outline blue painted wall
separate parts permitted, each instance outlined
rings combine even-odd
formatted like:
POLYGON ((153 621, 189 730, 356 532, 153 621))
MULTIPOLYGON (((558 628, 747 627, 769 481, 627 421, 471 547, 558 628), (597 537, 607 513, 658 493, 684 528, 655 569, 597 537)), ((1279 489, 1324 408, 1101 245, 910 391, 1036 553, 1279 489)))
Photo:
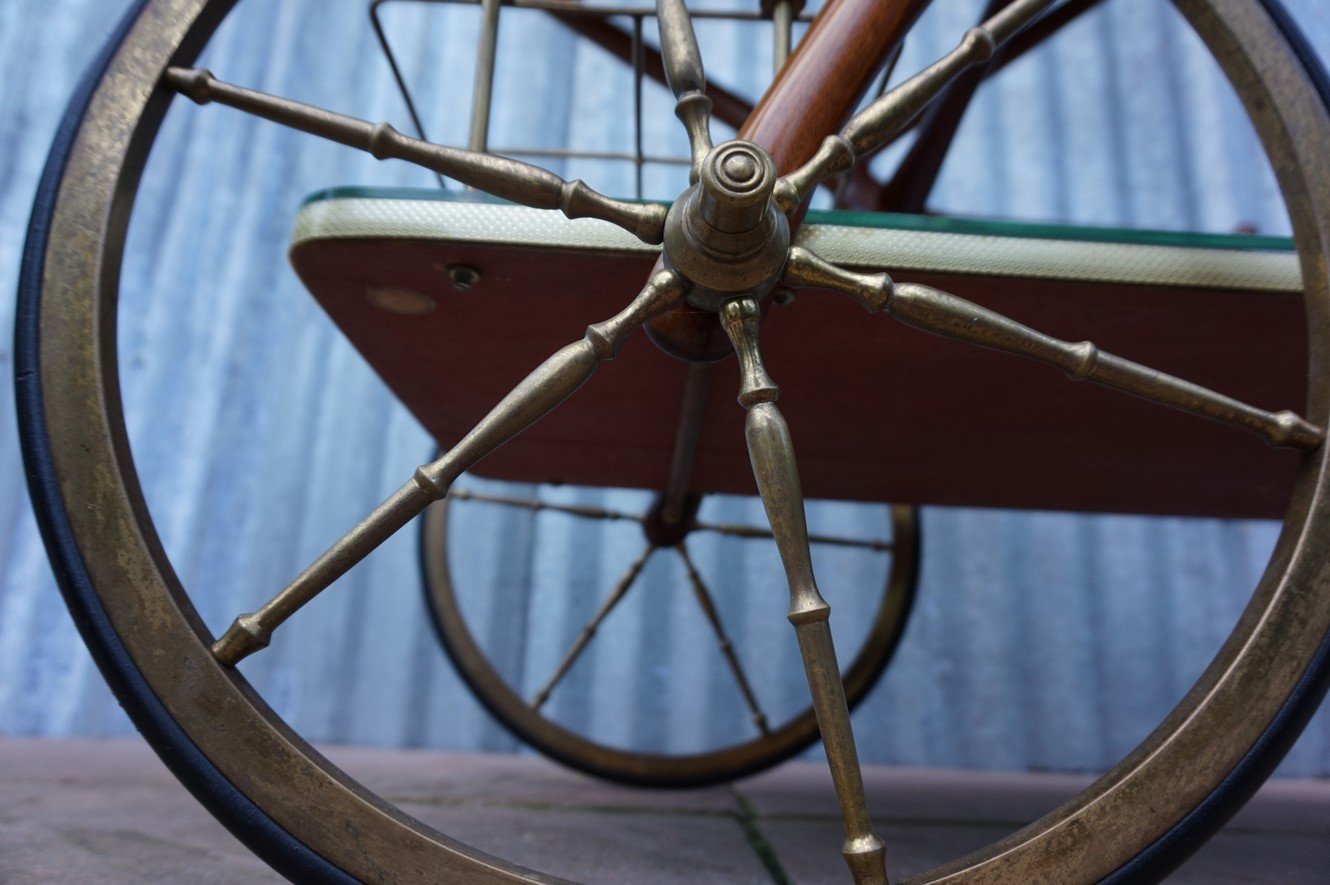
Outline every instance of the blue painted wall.
MULTIPOLYGON (((217 107, 173 109, 145 181, 125 269, 121 337, 123 381, 131 438, 150 506, 174 564, 214 631, 270 594, 399 483, 431 452, 431 442, 303 292, 283 253, 302 196, 331 184, 431 185, 428 174, 374 161, 217 107)), ((1086 770, 1108 766, 1139 740, 1185 691, 1230 629, 1274 542, 1276 524, 928 508, 923 512, 924 554, 919 603, 894 665, 855 717, 869 762, 1086 770)), ((980 94, 941 178, 935 208, 964 214, 1202 230, 1288 231, 1270 174, 1237 106, 1198 43, 1163 0, 1110 0, 1045 49, 1014 66, 980 94)), ((404 532, 302 613, 245 671, 298 730, 319 741, 508 750, 517 744, 487 717, 449 668, 424 617, 413 534, 404 532)), ((658 556, 552 702, 554 714, 591 723, 606 738, 682 750, 742 731, 745 716, 673 560, 658 556)), ((456 527, 464 536, 455 565, 484 633, 533 690, 640 546, 637 529, 478 507, 456 527)), ((9 384, 0 389, 0 734, 115 735, 132 730, 85 653, 54 589, 23 490, 9 384)), ((221 77, 407 128, 404 111, 367 27, 363 2, 244 3, 203 59, 221 77)), ((15 280, 26 214, 47 144, 76 75, 118 13, 118 5, 86 0, 10 0, 0 8, 0 279, 15 280)), ((529 12, 504 16, 493 143, 628 149, 628 75, 611 60, 529 12)), ((803 689, 775 554, 763 545, 698 541, 693 551, 770 710, 795 709, 803 689)), ((464 141, 477 10, 398 6, 385 13, 436 139, 464 141)), ((848 646, 881 582, 884 562, 862 554, 821 551, 818 570, 848 646)), ((756 94, 771 66, 763 32, 699 27, 709 73, 718 81, 756 94)), ((899 71, 910 72, 946 50, 983 4, 975 0, 940 0, 908 41, 899 71)), ((1330 775, 1330 716, 1320 714, 1281 770, 1287 774, 1330 775)), ((884 531, 886 510, 819 503, 810 509, 815 530, 884 531)), ((647 92, 648 151, 681 153, 685 144, 660 88, 647 92)), ((630 192, 630 171, 602 163, 570 162, 554 168, 609 191, 630 192)), ((642 495, 508 486, 504 492, 633 508, 642 495)), ((1330 51, 1330 12, 1312 0, 1289 4, 1316 47, 1330 51)), ((12 287, 0 288, 0 353, 11 362, 12 287)), ((707 505, 719 519, 757 520, 753 503, 732 499, 707 505)), ((648 195, 678 192, 678 169, 649 169, 648 195)))

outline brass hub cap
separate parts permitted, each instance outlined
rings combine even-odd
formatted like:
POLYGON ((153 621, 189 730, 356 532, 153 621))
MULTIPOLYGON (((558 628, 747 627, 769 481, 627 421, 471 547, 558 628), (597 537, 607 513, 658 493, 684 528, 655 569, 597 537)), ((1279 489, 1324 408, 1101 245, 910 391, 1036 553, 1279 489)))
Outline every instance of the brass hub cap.
POLYGON ((691 286, 689 301, 696 306, 716 311, 726 301, 741 295, 763 295, 776 283, 783 268, 790 243, 789 224, 773 198, 777 179, 774 163, 760 146, 743 140, 731 140, 712 149, 701 162, 697 183, 683 193, 671 208, 665 224, 664 255, 666 264, 685 278, 691 286))

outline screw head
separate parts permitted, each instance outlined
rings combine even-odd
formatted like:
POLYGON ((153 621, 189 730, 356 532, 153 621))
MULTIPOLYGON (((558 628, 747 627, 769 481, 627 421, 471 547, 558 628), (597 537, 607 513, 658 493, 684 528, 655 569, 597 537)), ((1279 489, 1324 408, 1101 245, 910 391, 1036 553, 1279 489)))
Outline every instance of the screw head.
POLYGON ((481 273, 477 268, 467 265, 457 264, 447 266, 446 271, 455 289, 465 292, 474 286, 481 278, 481 273))

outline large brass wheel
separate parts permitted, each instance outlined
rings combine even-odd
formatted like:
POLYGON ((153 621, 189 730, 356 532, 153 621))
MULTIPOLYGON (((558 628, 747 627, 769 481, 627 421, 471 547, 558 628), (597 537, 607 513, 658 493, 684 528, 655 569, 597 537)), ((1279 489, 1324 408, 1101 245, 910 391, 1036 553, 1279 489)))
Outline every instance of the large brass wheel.
MULTIPOLYGON (((614 222, 649 240, 661 236, 662 212, 612 200, 488 157, 442 152, 379 129, 238 89, 187 67, 231 7, 229 0, 144 0, 136 5, 74 98, 44 176, 25 252, 16 367, 27 472, 53 563, 83 635, 126 708, 167 763, 213 812, 273 865, 295 877, 373 881, 500 881, 537 878, 537 874, 474 850, 414 820, 334 768, 280 720, 231 663, 268 643, 273 627, 446 490, 458 473, 572 391, 637 326, 676 307, 689 291, 699 312, 716 311, 741 358, 755 472, 791 579, 792 612, 851 837, 844 850, 858 879, 880 882, 881 851, 855 789, 858 771, 821 601, 813 585, 792 450, 758 351, 759 306, 752 297, 706 299, 727 284, 727 264, 675 243, 679 271, 660 271, 630 306, 540 367, 467 441, 418 474, 275 600, 214 641, 158 541, 136 478, 119 399, 115 325, 120 262, 138 177, 173 93, 226 103, 375 153, 420 162, 505 197, 614 222)), ((1141 745, 1076 799, 995 844, 923 876, 924 880, 1061 881, 1160 875, 1214 831, 1268 773, 1318 704, 1330 673, 1330 488, 1323 434, 1330 412, 1325 356, 1330 342, 1330 168, 1324 152, 1330 141, 1329 90, 1313 59, 1272 4, 1258 0, 1180 0, 1179 5, 1226 72, 1259 132, 1286 200, 1301 261, 1309 335, 1308 400, 1302 415, 1265 413, 1079 345, 1066 345, 932 290, 840 273, 803 253, 791 265, 790 283, 820 281, 927 329, 1056 362, 1072 372, 1253 430, 1305 452, 1277 547, 1234 632, 1187 696, 1141 745)), ((733 198, 710 217, 724 226, 754 208, 743 201, 763 183, 761 151, 708 152, 695 55, 681 3, 663 2, 667 54, 697 155, 733 198)), ((873 147, 900 116, 931 95, 927 77, 906 94, 893 93, 775 194, 790 213, 819 177, 873 147)), ((953 66, 981 55, 1046 5, 1019 0, 996 26, 968 35, 953 66)), ((766 251, 743 272, 765 284, 782 255, 766 251)))

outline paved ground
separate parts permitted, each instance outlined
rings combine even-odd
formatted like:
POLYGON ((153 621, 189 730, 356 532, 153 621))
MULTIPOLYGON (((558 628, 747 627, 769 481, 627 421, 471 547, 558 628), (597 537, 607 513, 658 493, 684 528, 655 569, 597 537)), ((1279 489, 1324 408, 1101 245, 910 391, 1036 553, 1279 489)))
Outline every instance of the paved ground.
MULTIPOLYGON (((825 771, 818 765, 790 764, 732 787, 668 793, 609 786, 535 758, 333 747, 326 752, 347 771, 420 818, 475 846, 497 851, 519 834, 509 859, 559 875, 594 882, 835 882, 846 880, 838 854, 839 826, 825 771)), ((215 883, 274 881, 278 878, 204 813, 140 741, 0 741, 0 883, 172 882, 215 883)), ((871 768, 865 776, 888 845, 894 874, 918 871, 993 840, 1059 803, 1085 783, 1081 777, 871 768)), ((1268 784, 1239 816, 1174 877, 1175 882, 1324 883, 1330 881, 1330 781, 1282 781, 1268 784)))

